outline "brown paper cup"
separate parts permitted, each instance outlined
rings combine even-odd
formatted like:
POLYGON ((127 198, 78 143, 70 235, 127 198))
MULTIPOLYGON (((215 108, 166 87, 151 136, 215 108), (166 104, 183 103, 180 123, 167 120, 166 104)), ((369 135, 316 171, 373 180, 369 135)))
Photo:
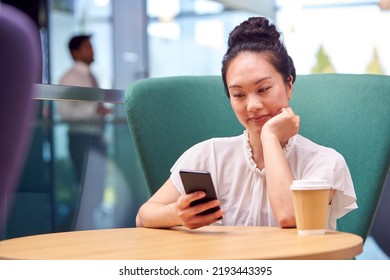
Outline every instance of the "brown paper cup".
POLYGON ((294 208, 298 233, 301 235, 315 235, 324 234, 327 227, 328 205, 330 186, 326 180, 294 180, 291 189, 293 197, 294 208))

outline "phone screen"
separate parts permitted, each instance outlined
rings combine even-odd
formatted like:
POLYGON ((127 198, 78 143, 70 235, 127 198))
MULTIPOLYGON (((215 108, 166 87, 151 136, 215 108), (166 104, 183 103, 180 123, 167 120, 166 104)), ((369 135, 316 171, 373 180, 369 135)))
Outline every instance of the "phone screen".
MULTIPOLYGON (((197 205, 203 203, 213 200, 217 200, 217 197, 211 175, 208 171, 183 170, 180 170, 180 176, 186 193, 189 194, 196 191, 203 191, 207 194, 204 198, 197 200, 191 203, 191 206, 197 205)), ((199 215, 204 215, 212 213, 220 209, 219 205, 218 207, 211 208, 203 212, 199 213, 199 215)))

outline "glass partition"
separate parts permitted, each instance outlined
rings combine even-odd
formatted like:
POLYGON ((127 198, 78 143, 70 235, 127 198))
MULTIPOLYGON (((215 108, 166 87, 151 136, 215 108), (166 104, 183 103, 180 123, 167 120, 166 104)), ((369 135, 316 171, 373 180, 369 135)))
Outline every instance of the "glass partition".
POLYGON ((7 238, 52 232, 135 226, 135 215, 141 203, 147 199, 148 195, 128 127, 123 108, 123 91, 86 88, 55 85, 36 85, 37 92, 36 103, 36 118, 32 128, 32 141, 18 189, 13 195, 12 207, 9 211, 6 229, 3 237, 7 238), (98 106, 102 104, 113 111, 104 118, 87 121, 63 119, 58 112, 58 108, 65 104, 76 106, 98 106), (84 130, 83 133, 71 133, 84 130))

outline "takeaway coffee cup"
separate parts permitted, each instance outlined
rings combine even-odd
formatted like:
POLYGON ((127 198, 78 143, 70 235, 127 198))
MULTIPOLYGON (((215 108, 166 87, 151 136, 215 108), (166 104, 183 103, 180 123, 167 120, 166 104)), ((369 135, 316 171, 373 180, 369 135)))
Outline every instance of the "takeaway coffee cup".
POLYGON ((330 186, 326 180, 294 180, 291 189, 293 197, 294 208, 298 233, 301 235, 315 235, 324 234, 327 227, 328 207, 328 203, 330 190, 330 186))

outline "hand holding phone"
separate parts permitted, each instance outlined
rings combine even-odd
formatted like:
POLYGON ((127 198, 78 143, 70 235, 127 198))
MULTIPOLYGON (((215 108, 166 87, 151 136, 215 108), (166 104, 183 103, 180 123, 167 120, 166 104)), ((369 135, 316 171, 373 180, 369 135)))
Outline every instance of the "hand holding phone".
MULTIPOLYGON (((218 199, 215 190, 213 182, 210 173, 206 171, 184 170, 180 170, 179 172, 186 193, 188 194, 192 193, 196 191, 201 191, 205 192, 206 196, 198 200, 194 201, 190 204, 192 206, 218 199)), ((217 207, 211 208, 198 214, 199 215, 206 215, 212 213, 219 210, 220 208, 218 205, 217 207)))

